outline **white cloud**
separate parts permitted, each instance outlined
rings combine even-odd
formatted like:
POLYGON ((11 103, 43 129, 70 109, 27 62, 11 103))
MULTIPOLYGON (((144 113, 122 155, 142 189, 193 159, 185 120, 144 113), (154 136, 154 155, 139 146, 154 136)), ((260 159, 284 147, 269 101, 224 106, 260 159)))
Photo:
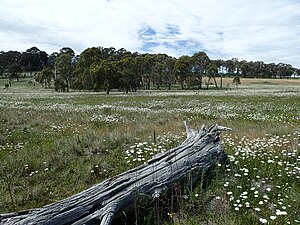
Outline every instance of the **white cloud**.
POLYGON ((300 68, 300 47, 299 43, 300 33, 300 3, 296 0, 279 0, 267 1, 257 0, 247 1, 229 0, 225 1, 217 0, 206 1, 202 0, 151 0, 89 0, 85 1, 77 0, 53 0, 49 1, 31 0, 1 0, 0 39, 0 50, 13 50, 24 51, 32 46, 36 46, 49 53, 56 51, 65 46, 69 46, 79 53, 87 47, 98 46, 121 48, 123 47, 131 51, 143 52, 148 51, 166 53, 177 57, 184 54, 190 55, 198 51, 205 51, 212 58, 221 58, 228 59, 234 57, 241 59, 278 63, 284 62, 300 68), (141 35, 141 30, 149 28, 156 32, 141 35))

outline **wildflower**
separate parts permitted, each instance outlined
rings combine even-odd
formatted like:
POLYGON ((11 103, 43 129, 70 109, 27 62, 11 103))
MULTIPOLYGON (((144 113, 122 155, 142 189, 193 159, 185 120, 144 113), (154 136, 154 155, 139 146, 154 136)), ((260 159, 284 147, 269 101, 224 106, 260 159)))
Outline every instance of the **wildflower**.
POLYGON ((264 199, 268 199, 269 201, 269 197, 266 195, 263 196, 264 199))
POLYGON ((275 214, 279 216, 280 215, 287 215, 287 212, 285 211, 281 211, 277 209, 275 213, 277 213, 275 214))
POLYGON ((270 216, 271 221, 272 220, 274 220, 278 217, 276 216, 270 216))
POLYGON ((167 213, 167 215, 171 218, 173 218, 175 214, 176 213, 167 213))
POLYGON ((268 221, 266 219, 262 218, 260 218, 259 221, 264 224, 266 224, 268 221))

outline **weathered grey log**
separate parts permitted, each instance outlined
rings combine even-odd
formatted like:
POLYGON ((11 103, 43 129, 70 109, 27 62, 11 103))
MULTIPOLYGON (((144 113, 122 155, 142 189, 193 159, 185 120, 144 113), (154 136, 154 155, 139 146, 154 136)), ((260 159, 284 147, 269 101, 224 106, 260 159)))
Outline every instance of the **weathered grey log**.
POLYGON ((162 192, 171 188, 174 183, 180 183, 184 181, 189 177, 190 182, 194 182, 198 179, 202 177, 204 173, 214 168, 217 163, 225 164, 227 157, 219 141, 219 132, 231 129, 217 125, 207 129, 203 125, 199 131, 192 130, 185 122, 187 138, 180 146, 171 149, 164 153, 156 155, 146 163, 142 165, 99 183, 82 192, 52 204, 39 208, 26 211, 0 215, 0 224, 12 225, 23 224, 41 224, 45 225, 68 224, 93 224, 110 225, 113 219, 117 217, 126 209, 131 208, 136 200, 137 194, 141 194, 150 198, 159 198, 162 192))

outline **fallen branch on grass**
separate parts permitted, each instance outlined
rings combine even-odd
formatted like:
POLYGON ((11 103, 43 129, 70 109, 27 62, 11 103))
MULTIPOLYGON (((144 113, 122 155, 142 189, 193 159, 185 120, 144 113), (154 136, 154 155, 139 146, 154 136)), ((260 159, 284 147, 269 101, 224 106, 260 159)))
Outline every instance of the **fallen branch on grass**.
POLYGON ((0 224, 12 225, 21 224, 41 224, 45 225, 68 224, 91 224, 110 225, 114 219, 118 217, 125 211, 132 208, 138 195, 148 196, 149 199, 153 199, 158 198, 175 183, 182 183, 188 178, 189 182, 193 183, 198 180, 206 173, 214 168, 217 163, 225 164, 227 157, 219 141, 219 135, 221 131, 226 131, 231 129, 217 125, 207 129, 203 125, 199 131, 192 130, 185 122, 187 137, 185 141, 180 145, 163 153, 156 155, 146 163, 95 185, 88 189, 82 192, 52 204, 39 208, 26 211, 0 215, 0 224))

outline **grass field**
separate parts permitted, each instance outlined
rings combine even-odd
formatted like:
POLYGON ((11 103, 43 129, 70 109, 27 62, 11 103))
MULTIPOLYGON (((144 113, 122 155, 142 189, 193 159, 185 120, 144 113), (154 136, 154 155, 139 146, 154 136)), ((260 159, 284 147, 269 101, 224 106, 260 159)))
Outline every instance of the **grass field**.
MULTIPOLYGON (((232 81, 224 79, 224 84, 229 83, 230 87, 223 90, 165 91, 142 91, 126 94, 114 91, 109 95, 102 93, 80 92, 60 93, 29 83, 25 80, 13 83, 11 88, 0 88, 0 213, 37 207, 54 202, 83 190, 107 178, 140 164, 158 152, 166 150, 178 144, 185 138, 183 121, 188 120, 193 128, 199 127, 204 123, 210 125, 217 123, 232 128, 232 132, 222 134, 222 141, 226 152, 229 156, 230 162, 212 183, 204 189, 199 186, 192 190, 188 190, 181 196, 175 196, 179 206, 174 208, 165 206, 163 210, 153 209, 148 211, 147 216, 140 214, 141 224, 150 224, 151 219, 157 218, 165 224, 300 224, 300 80, 276 80, 242 79, 238 88, 232 85, 232 81), (157 138, 153 144, 154 130, 157 138)), ((0 87, 4 87, 5 80, 0 80, 0 87)))
MULTIPOLYGON (((241 78, 241 83, 244 85, 260 85, 258 84, 267 85, 300 85, 300 79, 270 79, 264 78, 266 79, 250 78, 241 78)), ((232 78, 224 78, 223 81, 226 84, 232 84, 232 78)))

